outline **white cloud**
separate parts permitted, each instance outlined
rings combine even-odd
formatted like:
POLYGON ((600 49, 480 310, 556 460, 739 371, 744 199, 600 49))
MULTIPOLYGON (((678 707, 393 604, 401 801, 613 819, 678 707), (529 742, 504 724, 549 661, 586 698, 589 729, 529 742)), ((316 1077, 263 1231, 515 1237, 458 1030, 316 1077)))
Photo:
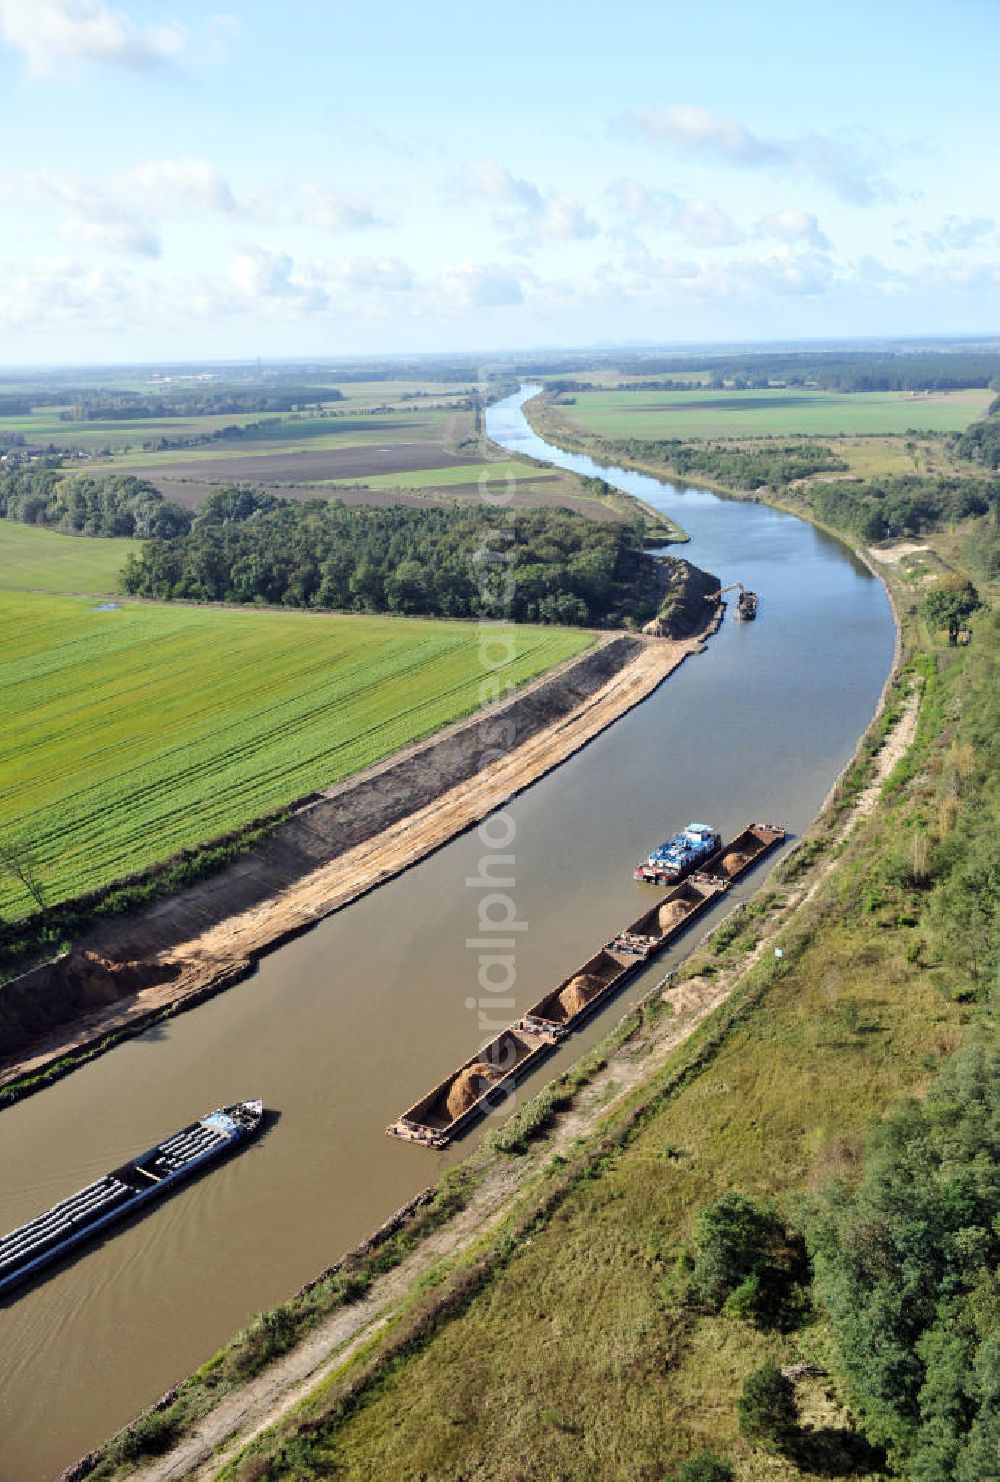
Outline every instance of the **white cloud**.
POLYGON ((686 241, 695 246, 708 247, 728 246, 740 243, 745 239, 745 234, 724 211, 713 203, 701 200, 695 200, 682 203, 675 228, 686 241))
POLYGON ((519 304, 523 301, 523 290, 520 280, 516 274, 501 266, 461 262, 446 269, 442 275, 442 287, 450 307, 460 309, 503 307, 519 304))
POLYGON ((308 224, 337 232, 360 231, 389 225, 387 218, 381 216, 369 200, 332 189, 324 189, 311 184, 300 186, 301 208, 301 219, 308 224))
POLYGON ((652 225, 672 225, 675 218, 680 198, 671 191, 649 188, 635 178, 629 177, 614 181, 608 188, 608 195, 612 197, 621 213, 630 219, 652 225))
POLYGON ((745 263, 743 267, 749 279, 758 281, 761 291, 782 294, 813 296, 829 291, 835 280, 835 271, 826 254, 812 250, 797 250, 789 244, 765 254, 759 259, 745 263))
POLYGON ((5 185, 4 194, 15 197, 26 192, 31 196, 54 203, 68 212, 58 226, 59 234, 73 243, 87 243, 124 256, 158 257, 161 251, 159 239, 149 223, 129 207, 109 196, 63 177, 39 173, 33 173, 5 185))
POLYGON ((897 294, 905 290, 907 283, 905 275, 893 268, 889 267, 872 254, 864 254, 848 266, 845 275, 847 279, 865 289, 873 289, 884 295, 897 294))
POLYGON ((958 264, 954 263, 944 266, 933 266, 926 269, 919 275, 922 282, 937 290, 966 292, 982 292, 1000 286, 1000 263, 958 264))
POLYGON ((186 38, 183 29, 175 23, 150 26, 137 25, 124 13, 99 0, 0 0, 0 34, 8 47, 22 54, 34 75, 52 74, 67 60, 106 63, 142 69, 175 62, 184 50, 186 38))
POLYGON ((825 293, 836 282, 836 273, 827 256, 814 250, 783 245, 756 256, 745 256, 724 261, 653 256, 642 244, 636 243, 624 259, 623 265, 633 294, 647 293, 658 286, 664 286, 687 295, 717 299, 755 300, 773 295, 816 296, 825 293))
POLYGON ((780 150, 755 136, 739 121, 719 115, 703 107, 675 105, 652 109, 636 109, 631 115, 632 120, 648 138, 670 143, 684 150, 715 155, 737 165, 752 166, 770 162, 782 156, 780 150))
POLYGON ((298 310, 313 311, 325 309, 329 304, 329 294, 312 267, 297 264, 290 254, 268 247, 253 247, 237 255, 230 264, 229 277, 232 288, 249 303, 264 311, 275 306, 294 307, 298 310))
POLYGON ((217 12, 209 15, 207 33, 208 45, 215 60, 220 61, 227 59, 232 44, 238 40, 242 32, 241 22, 237 16, 227 13, 217 12))
POLYGON ((271 247, 251 247, 238 254, 229 265, 229 285, 239 295, 255 304, 272 305, 284 301, 285 307, 297 310, 321 311, 330 308, 335 298, 342 304, 349 298, 356 300, 350 306, 363 309, 372 306, 381 295, 404 293, 414 288, 414 276, 410 267, 399 259, 359 258, 302 263, 288 253, 271 247))
POLYGON ((120 189, 143 197, 146 203, 160 211, 167 206, 193 206, 199 209, 227 214, 237 213, 238 206, 230 186, 218 169, 202 156, 188 155, 172 158, 147 160, 134 166, 121 178, 120 189))
POLYGON ((532 216, 544 211, 545 201, 541 191, 529 181, 514 175, 505 167, 490 161, 481 161, 467 166, 453 186, 452 193, 460 202, 477 199, 522 210, 532 216))
POLYGON ((993 218, 985 216, 960 217, 950 213, 941 222, 935 230, 923 232, 924 243, 931 251, 964 250, 981 245, 995 233, 996 223, 993 218))
POLYGON ((407 292, 413 288, 415 283, 413 272, 409 265, 397 258, 355 258, 350 260, 335 261, 325 265, 325 273, 337 284, 357 292, 392 293, 407 292))
POLYGON ((792 140, 768 139, 755 134, 738 120, 698 106, 675 105, 658 108, 632 110, 627 121, 651 142, 668 144, 680 152, 714 158, 733 167, 745 169, 770 168, 811 176, 827 184, 843 199, 855 205, 869 205, 892 194, 886 183, 875 176, 870 166, 852 146, 813 132, 792 140))
POLYGON ((140 222, 96 213, 88 217, 84 215, 71 218, 60 225, 60 234, 72 242, 85 242, 119 255, 155 258, 161 255, 161 245, 155 233, 140 222))
POLYGON ((13 326, 24 327, 53 323, 89 322, 111 327, 125 323, 132 300, 132 285, 128 277, 120 271, 111 273, 89 267, 71 258, 41 259, 20 270, 8 266, 0 275, 0 322, 13 326))
POLYGON ((581 203, 570 197, 543 191, 531 182, 515 175, 505 167, 490 161, 481 161, 467 167, 447 191, 449 198, 461 204, 479 201, 511 210, 514 214, 503 223, 516 235, 518 250, 528 250, 540 240, 584 240, 597 234, 598 228, 581 203))
POLYGON ((745 241, 745 233, 728 214, 713 202, 700 199, 685 199, 670 191, 659 189, 650 189, 634 178, 626 178, 614 182, 607 193, 614 199, 621 214, 631 220, 675 232, 691 245, 701 247, 718 247, 735 245, 745 241))
POLYGON ((598 229, 596 224, 591 220, 582 204, 570 198, 554 195, 546 201, 542 210, 531 218, 531 230, 547 240, 581 240, 596 236, 598 229))
POLYGON ((765 215, 756 222, 755 231, 758 236, 775 238, 789 243, 802 242, 823 251, 831 246, 829 240, 822 231, 815 214, 791 209, 765 215))

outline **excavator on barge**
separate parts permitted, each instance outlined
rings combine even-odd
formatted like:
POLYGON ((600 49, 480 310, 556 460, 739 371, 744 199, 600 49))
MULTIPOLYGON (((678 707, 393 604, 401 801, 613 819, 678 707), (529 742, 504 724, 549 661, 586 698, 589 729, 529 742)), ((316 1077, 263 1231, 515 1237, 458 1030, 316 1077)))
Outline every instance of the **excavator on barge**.
POLYGON ((705 600, 713 602, 720 600, 725 593, 738 589, 740 594, 736 607, 736 616, 739 621, 753 621, 757 616, 758 597, 756 593, 747 589, 741 582, 735 582, 713 593, 707 595, 705 600))

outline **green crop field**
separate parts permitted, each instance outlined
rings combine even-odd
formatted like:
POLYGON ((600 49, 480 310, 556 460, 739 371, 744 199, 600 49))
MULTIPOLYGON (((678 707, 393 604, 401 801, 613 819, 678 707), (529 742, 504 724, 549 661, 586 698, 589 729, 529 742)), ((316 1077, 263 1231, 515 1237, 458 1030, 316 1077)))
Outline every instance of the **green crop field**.
POLYGON ((575 402, 558 408, 559 415, 581 431, 605 438, 689 439, 783 435, 819 435, 901 433, 911 428, 927 431, 960 431, 984 412, 994 394, 988 389, 913 394, 902 392, 835 393, 822 391, 771 389, 750 391, 692 392, 610 392, 577 393, 575 402))
MULTIPOLYGON (((301 416, 277 421, 260 433, 161 451, 144 451, 141 443, 156 436, 171 436, 171 427, 146 423, 117 445, 120 450, 128 443, 130 451, 117 451, 112 461, 83 465, 79 471, 91 474, 189 464, 224 463, 236 457, 240 459, 374 447, 379 449, 400 447, 400 456, 406 458, 406 448, 438 443, 444 452, 456 432, 464 437, 472 434, 472 414, 423 407, 369 415, 350 414, 344 409, 326 416, 301 416)), ((207 425, 212 419, 203 418, 192 424, 179 425, 172 430, 179 436, 211 430, 207 425)))
POLYGON ((258 421, 267 414, 258 412, 163 418, 150 417, 125 420, 61 420, 58 408, 44 407, 27 415, 0 417, 0 431, 22 433, 30 445, 74 450, 81 449, 94 453, 104 449, 116 450, 140 446, 144 441, 161 437, 190 437, 212 432, 224 427, 258 421))
POLYGON ((63 593, 111 594, 119 590, 119 576, 129 551, 137 548, 132 540, 76 536, 0 519, 0 589, 16 589, 63 593))
POLYGON ((476 485, 481 478, 488 485, 504 484, 511 478, 519 483, 529 480, 535 484, 542 479, 556 480, 560 475, 558 470, 551 470, 512 460, 499 460, 494 462, 477 461, 455 466, 369 475, 340 481, 375 488, 389 488, 402 487, 418 489, 442 488, 454 485, 476 485))
POLYGON ((329 379, 316 382, 317 396, 321 396, 324 388, 338 389, 346 402, 358 405, 379 405, 397 402, 406 397, 417 407, 430 403, 459 401, 477 389, 473 382, 460 383, 408 380, 338 381, 335 376, 329 379))
MULTIPOLYGON (((34 852, 48 903, 89 890, 247 822, 320 786, 329 785, 475 709, 485 676, 476 624, 123 604, 118 610, 98 612, 93 603, 68 597, 2 592, 0 596, 0 837, 24 841, 34 852)), ((514 659, 496 675, 520 683, 582 650, 594 639, 582 631, 521 627, 514 659)), ((9 878, 0 879, 0 916, 10 919, 30 910, 29 897, 9 878)))

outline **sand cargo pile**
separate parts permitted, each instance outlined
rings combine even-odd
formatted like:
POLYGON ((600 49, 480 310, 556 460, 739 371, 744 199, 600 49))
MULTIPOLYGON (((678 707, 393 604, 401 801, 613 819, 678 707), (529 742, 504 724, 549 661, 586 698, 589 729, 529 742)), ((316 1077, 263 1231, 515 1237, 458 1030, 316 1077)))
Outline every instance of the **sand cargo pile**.
POLYGON ((443 1148, 480 1115, 503 1104, 516 1081, 550 1052, 558 1040, 544 1028, 532 1028, 521 1022, 504 1030, 455 1071, 422 1097, 387 1130, 390 1134, 431 1147, 443 1148))
POLYGON ((486 1112, 501 1107, 515 1084, 626 983, 641 966, 664 949, 725 894, 735 882, 787 837, 783 826, 753 822, 712 856, 707 867, 685 878, 537 1002, 518 1021, 481 1048, 387 1128, 388 1134, 434 1148, 443 1148, 486 1112))

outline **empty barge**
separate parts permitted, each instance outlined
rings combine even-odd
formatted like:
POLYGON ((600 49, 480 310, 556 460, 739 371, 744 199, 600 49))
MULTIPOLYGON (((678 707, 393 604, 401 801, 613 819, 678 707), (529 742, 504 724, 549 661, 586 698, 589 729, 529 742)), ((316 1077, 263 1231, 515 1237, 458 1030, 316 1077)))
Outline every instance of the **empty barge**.
POLYGON ((522 1019, 511 1025, 422 1098, 387 1129, 387 1133, 433 1148, 444 1148, 482 1114, 503 1104, 512 1086, 619 989, 631 975, 678 936, 787 836, 785 828, 776 825, 754 822, 714 854, 707 866, 682 881, 528 1010, 522 1019))
POLYGON ((0 1295, 29 1279, 114 1223, 120 1221, 253 1138, 262 1127, 264 1112, 261 1100, 247 1100, 210 1112, 0 1239, 0 1295))

